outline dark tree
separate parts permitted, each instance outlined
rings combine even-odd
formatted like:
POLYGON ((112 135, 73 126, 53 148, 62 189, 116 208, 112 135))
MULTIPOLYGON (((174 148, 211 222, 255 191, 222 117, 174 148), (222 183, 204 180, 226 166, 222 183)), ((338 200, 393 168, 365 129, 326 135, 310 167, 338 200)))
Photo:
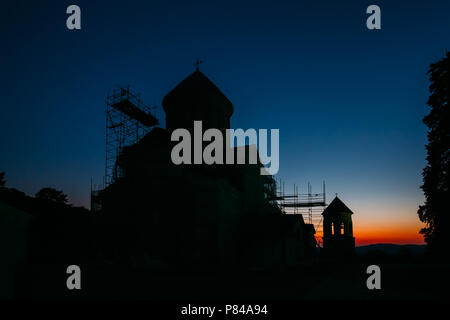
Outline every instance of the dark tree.
POLYGON ((66 204, 68 200, 67 195, 66 195, 61 191, 57 190, 53 188, 45 187, 40 190, 40 191, 36 193, 35 198, 54 202, 59 203, 66 204))
POLYGON ((427 125, 428 129, 427 135, 428 143, 426 146, 427 154, 427 164, 423 171, 423 184, 421 187, 425 196, 425 204, 419 207, 418 214, 421 221, 426 223, 426 227, 421 230, 428 245, 428 248, 431 253, 445 253, 445 250, 449 248, 450 243, 449 239, 450 225, 450 213, 448 204, 450 200, 449 185, 449 158, 450 136, 450 54, 448 51, 445 58, 435 63, 431 64, 428 73, 430 76, 430 96, 427 103, 431 108, 430 113, 424 117, 423 122, 427 125))
POLYGON ((4 178, 5 176, 5 172, 0 172, 0 187, 4 187, 6 182, 4 178))

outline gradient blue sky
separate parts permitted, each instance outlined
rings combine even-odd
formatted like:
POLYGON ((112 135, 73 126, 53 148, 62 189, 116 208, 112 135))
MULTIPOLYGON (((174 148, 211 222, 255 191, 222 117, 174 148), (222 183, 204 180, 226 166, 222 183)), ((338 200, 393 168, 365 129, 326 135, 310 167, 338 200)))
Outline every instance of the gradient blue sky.
POLYGON ((237 1, 160 1, 75 1, 16 1, 2 4, 0 25, 1 52, 0 171, 6 171, 7 185, 33 194, 45 185, 65 190, 74 204, 88 206, 91 176, 98 184, 103 180, 105 150, 105 98, 108 91, 118 85, 128 84, 141 93, 144 101, 157 106, 156 114, 164 125, 161 101, 164 95, 194 69, 193 64, 197 56, 204 61, 200 68, 233 102, 235 109, 231 124, 235 128, 280 128, 280 170, 277 177, 285 180, 286 189, 296 183, 305 191, 308 180, 318 192, 324 179, 327 183, 328 198, 337 193, 355 212, 355 226, 396 225, 418 229, 416 209, 423 199, 421 189, 421 171, 425 163, 426 129, 421 120, 427 112, 428 80, 426 74, 429 64, 442 58, 449 47, 450 1, 337 1, 237 1), (71 4, 80 5, 82 13, 82 31, 69 31, 66 27, 66 7, 71 4), (365 26, 367 5, 378 4, 382 12, 382 30, 370 31, 365 26))

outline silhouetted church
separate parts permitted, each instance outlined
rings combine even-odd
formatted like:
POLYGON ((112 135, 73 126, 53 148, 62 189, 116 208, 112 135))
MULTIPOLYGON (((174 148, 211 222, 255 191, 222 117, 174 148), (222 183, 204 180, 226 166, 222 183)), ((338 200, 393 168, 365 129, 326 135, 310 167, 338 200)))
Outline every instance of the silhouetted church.
POLYGON ((355 250, 355 239, 353 235, 352 211, 336 196, 335 198, 323 212, 323 253, 330 256, 350 256, 354 254, 355 250))
MULTIPOLYGON (((230 127, 230 119, 233 113, 233 105, 213 83, 197 69, 165 96, 162 103, 166 116, 166 129, 155 127, 136 144, 125 148, 118 157, 116 164, 118 175, 113 183, 102 192, 102 213, 107 221, 106 235, 99 245, 104 254, 112 259, 127 257, 131 259, 142 259, 142 251, 147 261, 158 261, 165 265, 188 266, 244 266, 260 268, 274 268, 298 263, 313 255, 315 248, 314 227, 304 223, 301 215, 284 215, 275 202, 275 182, 271 176, 260 175, 261 164, 229 165, 174 165, 171 160, 171 150, 174 144, 170 139, 172 130, 179 128, 192 130, 194 120, 202 120, 204 129, 217 128, 222 131, 230 127)), ((250 147, 246 146, 246 154, 250 147)))

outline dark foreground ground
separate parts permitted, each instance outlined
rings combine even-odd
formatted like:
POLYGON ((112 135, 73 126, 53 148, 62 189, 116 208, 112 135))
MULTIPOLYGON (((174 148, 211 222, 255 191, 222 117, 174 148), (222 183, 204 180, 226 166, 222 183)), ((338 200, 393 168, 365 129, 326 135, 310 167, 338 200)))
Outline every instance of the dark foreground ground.
POLYGON ((381 270, 381 290, 368 290, 366 286, 367 277, 366 267, 374 262, 357 261, 350 263, 316 263, 302 266, 281 272, 258 272, 234 273, 223 271, 218 273, 208 272, 165 272, 146 269, 132 269, 92 266, 80 266, 82 271, 82 290, 69 291, 66 287, 66 265, 30 265, 19 273, 16 298, 23 299, 141 299, 164 300, 215 300, 219 299, 232 300, 359 300, 418 300, 450 299, 449 282, 450 265, 417 262, 405 263, 391 262, 379 263, 381 270))

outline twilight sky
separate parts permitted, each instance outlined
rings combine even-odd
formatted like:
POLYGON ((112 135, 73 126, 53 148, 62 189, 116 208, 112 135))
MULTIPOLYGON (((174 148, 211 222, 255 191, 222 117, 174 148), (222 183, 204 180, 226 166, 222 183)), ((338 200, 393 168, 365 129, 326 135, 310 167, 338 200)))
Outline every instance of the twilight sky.
POLYGON ((33 194, 46 185, 64 190, 74 204, 88 206, 91 176, 97 184, 102 182, 105 159, 105 99, 107 92, 116 86, 129 84, 142 95, 144 102, 157 106, 156 115, 164 126, 161 101, 165 94, 194 70, 193 64, 197 56, 204 61, 200 68, 234 104, 235 111, 231 123, 232 128, 280 128, 280 170, 277 176, 285 181, 287 192, 296 183, 304 193, 309 180, 315 191, 320 192, 322 180, 326 181, 329 200, 336 194, 354 211, 355 233, 359 244, 374 242, 421 243, 423 239, 417 233, 421 226, 415 210, 423 200, 421 189, 421 171, 425 164, 426 129, 421 120, 427 112, 428 80, 426 74, 429 64, 442 58, 449 47, 450 1, 313 1, 201 1, 74 1, 10 1, 2 5, 0 16, 1 62, 0 90, 2 99, 0 111, 0 171, 6 171, 7 185, 33 194), (82 14, 82 30, 72 32, 66 28, 66 8, 71 4, 79 4, 82 14), (380 5, 382 30, 369 31, 366 27, 366 8, 372 4, 380 5))

